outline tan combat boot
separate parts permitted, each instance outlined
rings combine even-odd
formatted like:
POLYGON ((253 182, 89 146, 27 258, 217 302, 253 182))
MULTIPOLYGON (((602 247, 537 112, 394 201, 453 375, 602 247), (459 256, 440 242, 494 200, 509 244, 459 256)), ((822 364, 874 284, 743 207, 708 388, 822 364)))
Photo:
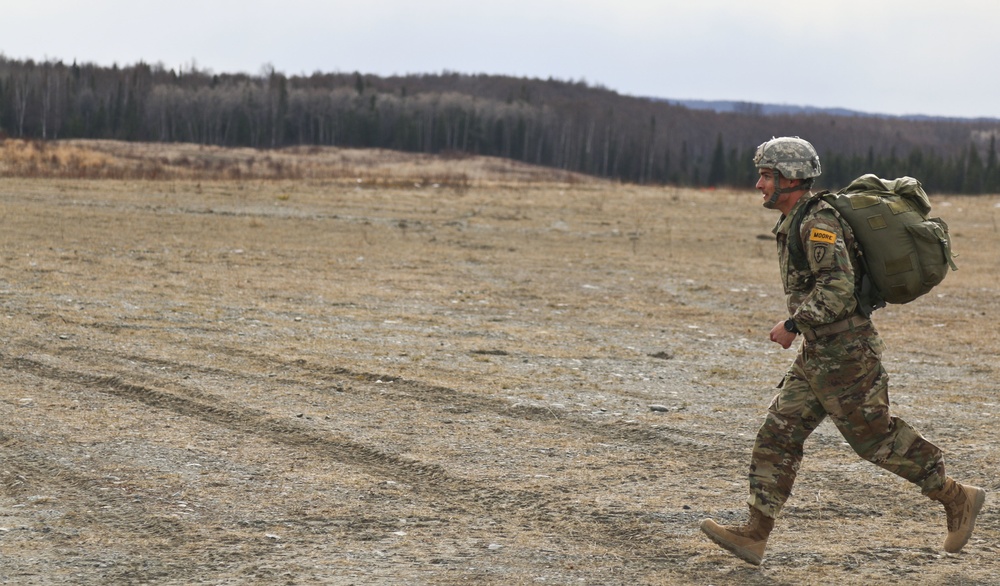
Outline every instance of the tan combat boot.
POLYGON ((942 503, 946 509, 948 534, 944 546, 945 551, 951 553, 957 553, 964 547, 970 538, 975 526, 976 518, 985 502, 986 492, 981 488, 970 486, 963 486, 949 477, 941 489, 927 494, 930 498, 942 503))
POLYGON ((753 565, 760 565, 763 557, 768 537, 773 528, 774 519, 766 516, 754 507, 750 507, 750 516, 747 524, 740 526, 721 526, 711 519, 704 520, 701 525, 701 529, 712 541, 734 554, 741 559, 753 565))

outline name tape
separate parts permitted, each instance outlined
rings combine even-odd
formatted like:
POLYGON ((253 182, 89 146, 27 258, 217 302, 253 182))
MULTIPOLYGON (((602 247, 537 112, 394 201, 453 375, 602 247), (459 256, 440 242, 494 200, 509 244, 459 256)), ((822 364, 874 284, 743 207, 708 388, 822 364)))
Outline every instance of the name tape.
POLYGON ((810 241, 818 242, 828 244, 835 244, 837 239, 837 235, 831 232, 814 228, 811 232, 809 238, 810 241))

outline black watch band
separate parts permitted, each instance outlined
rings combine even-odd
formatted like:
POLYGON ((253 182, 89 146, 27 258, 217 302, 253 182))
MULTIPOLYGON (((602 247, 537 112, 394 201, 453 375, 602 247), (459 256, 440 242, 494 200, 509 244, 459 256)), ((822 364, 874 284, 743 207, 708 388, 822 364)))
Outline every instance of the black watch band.
POLYGON ((796 334, 801 333, 793 319, 789 318, 784 323, 784 327, 788 332, 796 334))

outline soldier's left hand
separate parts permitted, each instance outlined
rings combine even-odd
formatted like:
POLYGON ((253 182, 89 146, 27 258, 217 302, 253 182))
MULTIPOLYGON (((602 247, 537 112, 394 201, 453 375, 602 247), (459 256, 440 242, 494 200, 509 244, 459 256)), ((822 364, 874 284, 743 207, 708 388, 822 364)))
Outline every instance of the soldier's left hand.
POLYGON ((796 335, 793 333, 786 330, 784 326, 784 321, 779 321, 772 329, 770 333, 770 340, 781 345, 785 349, 790 348, 795 339, 796 335))

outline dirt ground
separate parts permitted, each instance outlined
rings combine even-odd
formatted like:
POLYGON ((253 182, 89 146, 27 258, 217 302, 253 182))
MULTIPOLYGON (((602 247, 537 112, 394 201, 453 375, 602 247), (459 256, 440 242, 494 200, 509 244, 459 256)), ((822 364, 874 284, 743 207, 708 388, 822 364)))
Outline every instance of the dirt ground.
MULTIPOLYGON (((702 518, 743 519, 746 469, 753 438, 777 382, 795 355, 767 341, 768 329, 785 315, 770 230, 776 217, 753 193, 644 188, 595 182, 471 181, 459 187, 423 183, 372 188, 364 181, 176 181, 0 179, 0 368, 0 584, 25 584, 562 584, 1000 584, 1000 500, 991 494, 974 537, 961 554, 944 554, 945 512, 910 485, 857 458, 828 421, 811 437, 795 493, 778 522, 763 566, 751 567, 712 545, 697 529, 702 518)), ((952 226, 960 268, 927 298, 875 314, 886 341, 894 411, 945 450, 950 474, 994 492, 998 488, 997 383, 999 376, 1000 198, 931 196, 936 210, 952 226)))

